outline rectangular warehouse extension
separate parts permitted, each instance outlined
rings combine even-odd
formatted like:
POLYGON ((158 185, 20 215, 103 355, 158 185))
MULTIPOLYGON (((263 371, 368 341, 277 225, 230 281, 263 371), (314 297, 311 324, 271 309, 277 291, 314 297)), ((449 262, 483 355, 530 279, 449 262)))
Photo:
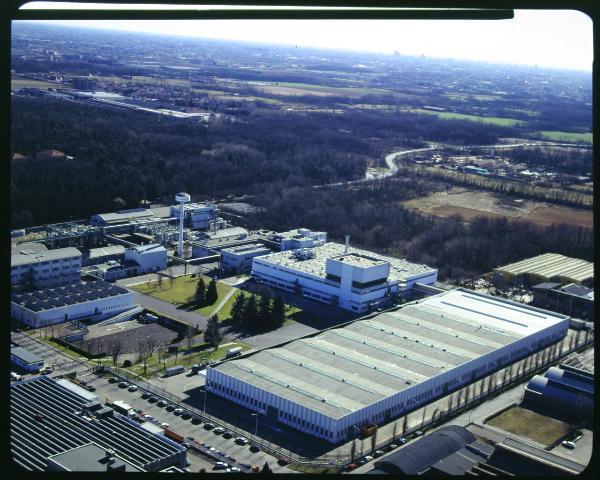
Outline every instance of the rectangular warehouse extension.
POLYGON ((102 461, 101 449, 122 465, 127 462, 131 467, 124 470, 140 469, 147 471, 157 471, 173 465, 183 467, 187 464, 186 448, 164 437, 152 434, 143 429, 135 422, 109 408, 103 408, 100 402, 87 399, 62 386, 56 381, 47 377, 37 377, 30 380, 13 384, 10 389, 10 451, 12 460, 23 469, 31 471, 58 470, 87 471, 101 469, 97 463, 102 461), (81 449, 88 451, 86 455, 81 455, 81 449), (73 453, 78 451, 79 455, 73 457, 73 453))
POLYGON ((552 253, 547 253, 494 269, 503 275, 505 281, 511 282, 517 279, 522 279, 533 285, 541 282, 558 281, 563 284, 569 283, 584 284, 593 284, 594 270, 594 263, 583 260, 552 253))
POLYGON ((319 246, 275 253, 254 258, 252 264, 252 275, 258 280, 273 287, 301 294, 309 299, 331 304, 352 312, 365 313, 390 304, 395 295, 409 295, 414 283, 433 284, 437 278, 437 270, 425 265, 415 264, 406 260, 382 255, 332 242, 319 246))
POLYGON ((434 399, 485 376, 564 338, 569 327, 569 317, 463 289, 457 289, 390 311, 293 341, 280 347, 266 349, 232 361, 227 361, 207 370, 206 383, 207 390, 302 431, 336 444, 353 435, 354 429, 369 423, 381 424, 430 402, 434 399))

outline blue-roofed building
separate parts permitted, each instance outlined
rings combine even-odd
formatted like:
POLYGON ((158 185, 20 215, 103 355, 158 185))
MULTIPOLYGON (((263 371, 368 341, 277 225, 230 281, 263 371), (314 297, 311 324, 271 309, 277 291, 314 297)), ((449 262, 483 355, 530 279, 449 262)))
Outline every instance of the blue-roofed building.
POLYGON ((583 371, 566 368, 551 367, 543 376, 539 375, 534 376, 528 383, 525 389, 524 400, 524 405, 529 407, 540 408, 545 411, 556 413, 563 416, 579 419, 592 417, 594 404, 594 376, 583 371))

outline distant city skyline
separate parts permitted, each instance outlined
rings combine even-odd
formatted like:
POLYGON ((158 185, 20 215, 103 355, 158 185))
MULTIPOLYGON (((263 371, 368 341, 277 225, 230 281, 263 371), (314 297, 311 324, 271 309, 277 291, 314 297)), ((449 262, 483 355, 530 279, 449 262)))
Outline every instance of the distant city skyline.
MULTIPOLYGON (((243 41, 362 52, 397 53, 404 55, 488 62, 502 64, 525 65, 559 69, 591 71, 593 58, 593 28, 591 19, 584 14, 574 10, 515 10, 515 19, 507 20, 257 20, 96 20, 43 21, 45 23, 136 32, 144 32, 235 41, 243 41)), ((36 4, 54 8, 52 2, 32 2, 27 6, 32 9, 36 4)), ((88 4, 88 8, 96 4, 88 4)))

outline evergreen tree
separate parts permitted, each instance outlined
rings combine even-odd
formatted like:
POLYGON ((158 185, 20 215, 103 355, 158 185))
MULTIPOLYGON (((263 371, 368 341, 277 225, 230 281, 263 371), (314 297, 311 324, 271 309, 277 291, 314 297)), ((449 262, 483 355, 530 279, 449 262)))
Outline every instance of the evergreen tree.
POLYGON ((262 295, 260 299, 258 306, 258 321, 261 326, 267 326, 272 323, 271 312, 271 298, 267 295, 262 295))
POLYGON ((206 292, 205 299, 205 304, 208 305, 213 305, 218 299, 217 283, 216 282, 214 278, 209 282, 206 292))
POLYGON ((266 461, 260 473, 263 474, 271 474, 273 473, 269 466, 267 462, 266 461))
POLYGON ((271 311, 271 315, 272 323, 277 326, 282 325, 285 320, 285 304, 281 295, 277 295, 274 300, 271 311))
POLYGON ((238 296, 237 296, 231 309, 231 319, 237 322, 243 320, 246 301, 246 298, 243 292, 240 292, 238 296))
POLYGON ((198 280, 198 281, 194 298, 195 303, 199 306, 203 306, 205 304, 206 298, 206 285, 202 277, 198 280))
POLYGON ((212 344, 215 350, 216 350, 223 339, 223 334, 220 329, 220 326, 217 314, 210 316, 207 321, 207 325, 204 334, 204 341, 207 343, 212 344))
POLYGON ((258 318, 258 310, 255 296, 252 294, 246 302, 244 309, 244 318, 246 322, 250 325, 256 325, 258 318))

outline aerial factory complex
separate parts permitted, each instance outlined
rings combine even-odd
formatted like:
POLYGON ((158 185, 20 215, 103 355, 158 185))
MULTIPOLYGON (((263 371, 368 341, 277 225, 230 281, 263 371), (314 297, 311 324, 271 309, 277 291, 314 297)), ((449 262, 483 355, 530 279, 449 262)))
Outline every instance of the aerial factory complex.
POLYGON ((437 295, 392 312, 380 314, 294 341, 283 346, 264 350, 237 360, 225 362, 207 371, 206 386, 209 391, 315 436, 336 443, 352 435, 354 429, 369 423, 383 423, 503 367, 564 338, 569 326, 569 317, 465 290, 459 289, 437 295))

